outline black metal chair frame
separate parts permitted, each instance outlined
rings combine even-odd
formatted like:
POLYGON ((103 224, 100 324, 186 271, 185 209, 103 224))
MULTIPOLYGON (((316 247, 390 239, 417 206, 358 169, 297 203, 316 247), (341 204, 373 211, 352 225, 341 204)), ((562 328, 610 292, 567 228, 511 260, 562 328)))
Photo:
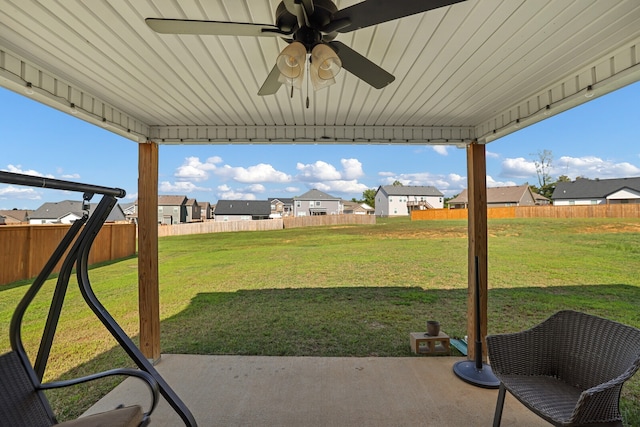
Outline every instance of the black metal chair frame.
POLYGON ((87 211, 81 219, 74 222, 18 305, 12 317, 9 332, 12 351, 17 355, 50 419, 55 423, 55 417, 43 391, 45 390, 77 384, 112 375, 127 375, 137 377, 145 381, 151 390, 152 400, 150 409, 144 416, 145 422, 156 406, 159 391, 184 422, 186 426, 196 426, 197 424, 191 412, 100 302, 93 291, 88 272, 88 262, 90 249, 95 239, 117 201, 116 197, 121 198, 125 196, 125 191, 121 189, 30 176, 0 171, 0 182, 11 184, 83 192, 83 200, 87 211), (42 383, 43 378, 72 271, 75 266, 80 291, 86 303, 139 369, 119 368, 72 380, 42 383), (57 281, 35 361, 32 366, 21 339, 21 323, 27 309, 67 250, 57 281), (102 194, 101 199, 92 215, 88 216, 88 205, 94 194, 102 194))

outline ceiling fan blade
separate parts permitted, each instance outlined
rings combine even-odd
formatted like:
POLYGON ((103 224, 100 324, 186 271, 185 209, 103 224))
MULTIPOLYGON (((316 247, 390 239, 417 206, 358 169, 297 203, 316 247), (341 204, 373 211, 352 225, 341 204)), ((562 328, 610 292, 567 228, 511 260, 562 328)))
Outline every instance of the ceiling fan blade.
POLYGON ((276 93, 279 89, 282 84, 279 80, 280 72, 277 66, 274 66, 261 87, 258 93, 259 96, 271 95, 276 93))
POLYGON ((351 6, 340 10, 333 16, 332 21, 346 18, 352 21, 350 25, 337 30, 338 32, 345 33, 366 27, 390 21, 415 14, 420 13, 461 2, 466 0, 366 0, 351 6))
POLYGON ((395 77, 357 52, 342 43, 337 41, 326 43, 334 50, 342 62, 342 68, 343 68, 377 89, 383 88, 395 80, 395 77))
POLYGON ((145 21, 150 28, 158 33, 169 34, 215 35, 248 36, 271 36, 280 37, 283 35, 289 35, 292 33, 282 31, 276 26, 269 24, 242 23, 234 22, 212 21, 172 19, 148 18, 145 21))

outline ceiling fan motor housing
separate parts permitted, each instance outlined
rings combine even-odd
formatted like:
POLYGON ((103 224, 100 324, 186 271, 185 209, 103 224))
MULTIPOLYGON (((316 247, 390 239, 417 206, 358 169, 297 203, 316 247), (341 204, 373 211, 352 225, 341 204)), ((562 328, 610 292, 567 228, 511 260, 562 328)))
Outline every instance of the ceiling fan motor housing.
MULTIPOLYGON (((313 13, 305 18, 296 16, 288 10, 284 1, 279 4, 276 10, 275 17, 275 23, 278 28, 285 32, 294 32, 293 40, 301 42, 309 53, 314 46, 322 42, 327 42, 333 40, 338 32, 325 33, 321 30, 331 22, 332 17, 338 10, 335 4, 330 0, 313 0, 313 13), (299 22, 304 22, 308 20, 308 25, 299 26, 299 22)), ((304 7, 301 4, 300 11, 304 7)))

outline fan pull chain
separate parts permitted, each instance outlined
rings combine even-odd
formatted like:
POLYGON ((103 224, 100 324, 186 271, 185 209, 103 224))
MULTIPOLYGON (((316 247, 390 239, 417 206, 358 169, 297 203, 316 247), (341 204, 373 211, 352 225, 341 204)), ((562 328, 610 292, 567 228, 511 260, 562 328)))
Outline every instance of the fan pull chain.
POLYGON ((309 67, 307 67, 307 73, 306 90, 307 94, 306 99, 306 108, 309 109, 310 102, 309 97, 309 84, 310 74, 311 62, 312 60, 310 55, 309 60, 309 67))

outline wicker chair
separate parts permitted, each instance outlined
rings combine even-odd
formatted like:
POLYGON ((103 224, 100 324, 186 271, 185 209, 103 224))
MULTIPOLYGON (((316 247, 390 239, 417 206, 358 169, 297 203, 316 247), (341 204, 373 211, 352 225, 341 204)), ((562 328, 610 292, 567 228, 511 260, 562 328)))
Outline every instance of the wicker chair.
POLYGON ((528 408, 547 421, 556 426, 622 426, 622 417, 619 411, 619 397, 624 382, 633 376, 640 366, 640 330, 635 328, 602 318, 574 311, 560 311, 532 329, 517 333, 488 336, 487 343, 489 357, 493 371, 501 382, 494 418, 494 427, 500 425, 505 396, 507 390, 528 408))

